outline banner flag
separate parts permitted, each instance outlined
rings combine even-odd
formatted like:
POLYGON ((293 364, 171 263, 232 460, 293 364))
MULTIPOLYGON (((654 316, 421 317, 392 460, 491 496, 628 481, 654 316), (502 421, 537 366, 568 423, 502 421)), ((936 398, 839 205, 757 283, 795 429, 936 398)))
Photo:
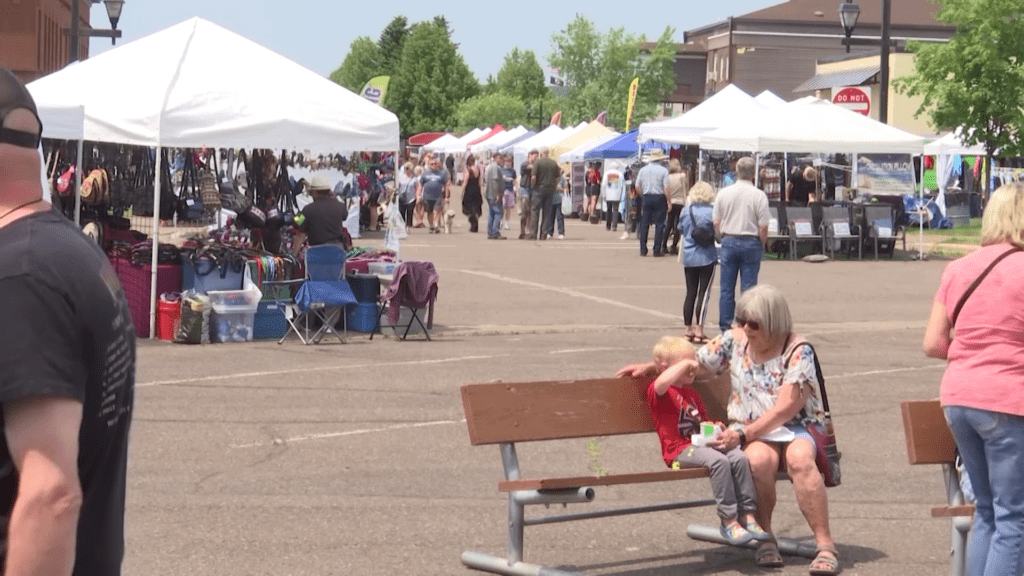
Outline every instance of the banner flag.
POLYGON ((561 111, 557 111, 552 117, 550 123, 550 125, 560 126, 561 122, 562 113, 561 111))
POLYGON ((371 79, 365 84, 360 93, 361 96, 375 104, 382 105, 386 94, 390 79, 390 76, 378 76, 371 79))
POLYGON ((595 119, 596 122, 598 122, 603 125, 606 125, 607 113, 606 109, 605 111, 600 112, 595 119))
POLYGON ((631 119, 638 87, 639 78, 637 76, 632 82, 630 86, 629 93, 625 127, 625 131, 628 132, 629 130, 631 119))

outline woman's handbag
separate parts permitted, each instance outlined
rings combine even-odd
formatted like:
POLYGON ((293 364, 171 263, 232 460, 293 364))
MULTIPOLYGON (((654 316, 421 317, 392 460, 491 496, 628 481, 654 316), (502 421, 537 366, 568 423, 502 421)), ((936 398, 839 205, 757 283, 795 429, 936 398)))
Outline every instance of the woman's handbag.
POLYGON ((788 366, 790 358, 797 348, 804 345, 809 346, 814 354, 815 369, 822 401, 824 415, 823 424, 810 423, 806 425, 807 431, 815 441, 816 449, 816 465, 824 479, 825 487, 832 487, 839 486, 841 482, 840 453, 837 448, 836 438, 833 424, 831 418, 823 374, 820 365, 817 354, 812 345, 806 342, 798 342, 792 348, 783 366, 788 366))

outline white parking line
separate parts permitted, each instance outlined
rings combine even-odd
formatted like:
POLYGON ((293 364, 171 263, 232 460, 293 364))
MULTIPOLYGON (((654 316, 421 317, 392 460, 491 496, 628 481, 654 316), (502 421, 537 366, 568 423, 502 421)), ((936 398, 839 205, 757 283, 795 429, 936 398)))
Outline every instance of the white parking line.
POLYGON ((563 294, 569 296, 588 300, 599 303, 613 306, 665 319, 681 321, 681 316, 666 313, 641 307, 615 300, 599 297, 569 289, 557 287, 481 271, 467 270, 455 270, 455 271, 487 278, 499 281, 563 294))
POLYGON ((275 438, 268 442, 259 442, 247 444, 236 445, 232 445, 231 448, 253 448, 266 446, 287 444, 310 440, 317 440, 373 433, 440 425, 451 424, 461 424, 466 422, 466 419, 458 420, 437 421, 394 425, 380 428, 352 430, 343 432, 313 434, 303 435, 287 438, 275 438))
POLYGON ((827 379, 860 377, 883 374, 914 371, 920 370, 945 368, 946 364, 930 364, 932 365, 922 366, 901 368, 853 373, 834 375, 828 376, 827 379))

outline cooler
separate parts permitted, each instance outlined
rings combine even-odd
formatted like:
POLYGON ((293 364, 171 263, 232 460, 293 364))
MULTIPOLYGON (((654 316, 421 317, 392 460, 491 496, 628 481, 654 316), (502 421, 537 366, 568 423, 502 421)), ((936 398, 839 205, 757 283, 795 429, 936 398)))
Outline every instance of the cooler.
MULTIPOLYGON (((211 260, 206 258, 199 258, 196 265, 191 260, 183 255, 182 259, 180 291, 193 290, 200 293, 207 293, 211 291, 227 291, 238 290, 242 288, 244 270, 236 270, 229 263, 224 271, 211 260)), ((175 291, 179 291, 176 287, 175 291)))
POLYGON ((379 308, 377 304, 372 302, 359 302, 346 308, 346 323, 347 330, 366 333, 377 332, 377 320, 379 312, 379 308))
POLYGON ((261 339, 280 339, 286 334, 288 325, 284 315, 284 307, 287 302, 274 300, 263 300, 258 303, 258 307, 254 319, 253 338, 258 340, 261 339))

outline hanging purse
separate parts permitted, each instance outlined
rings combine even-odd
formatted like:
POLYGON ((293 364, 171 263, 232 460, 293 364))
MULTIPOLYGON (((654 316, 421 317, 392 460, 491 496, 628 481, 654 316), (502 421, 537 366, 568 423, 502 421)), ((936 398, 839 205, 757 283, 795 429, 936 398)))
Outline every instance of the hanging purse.
POLYGON ((822 424, 808 423, 805 428, 814 440, 816 448, 816 465, 823 478, 826 487, 835 487, 841 484, 840 452, 837 447, 835 431, 831 418, 830 409, 827 397, 824 378, 817 354, 812 345, 804 341, 794 344, 787 357, 782 367, 787 367, 792 356, 796 349, 805 345, 811 348, 823 407, 824 415, 822 424))

